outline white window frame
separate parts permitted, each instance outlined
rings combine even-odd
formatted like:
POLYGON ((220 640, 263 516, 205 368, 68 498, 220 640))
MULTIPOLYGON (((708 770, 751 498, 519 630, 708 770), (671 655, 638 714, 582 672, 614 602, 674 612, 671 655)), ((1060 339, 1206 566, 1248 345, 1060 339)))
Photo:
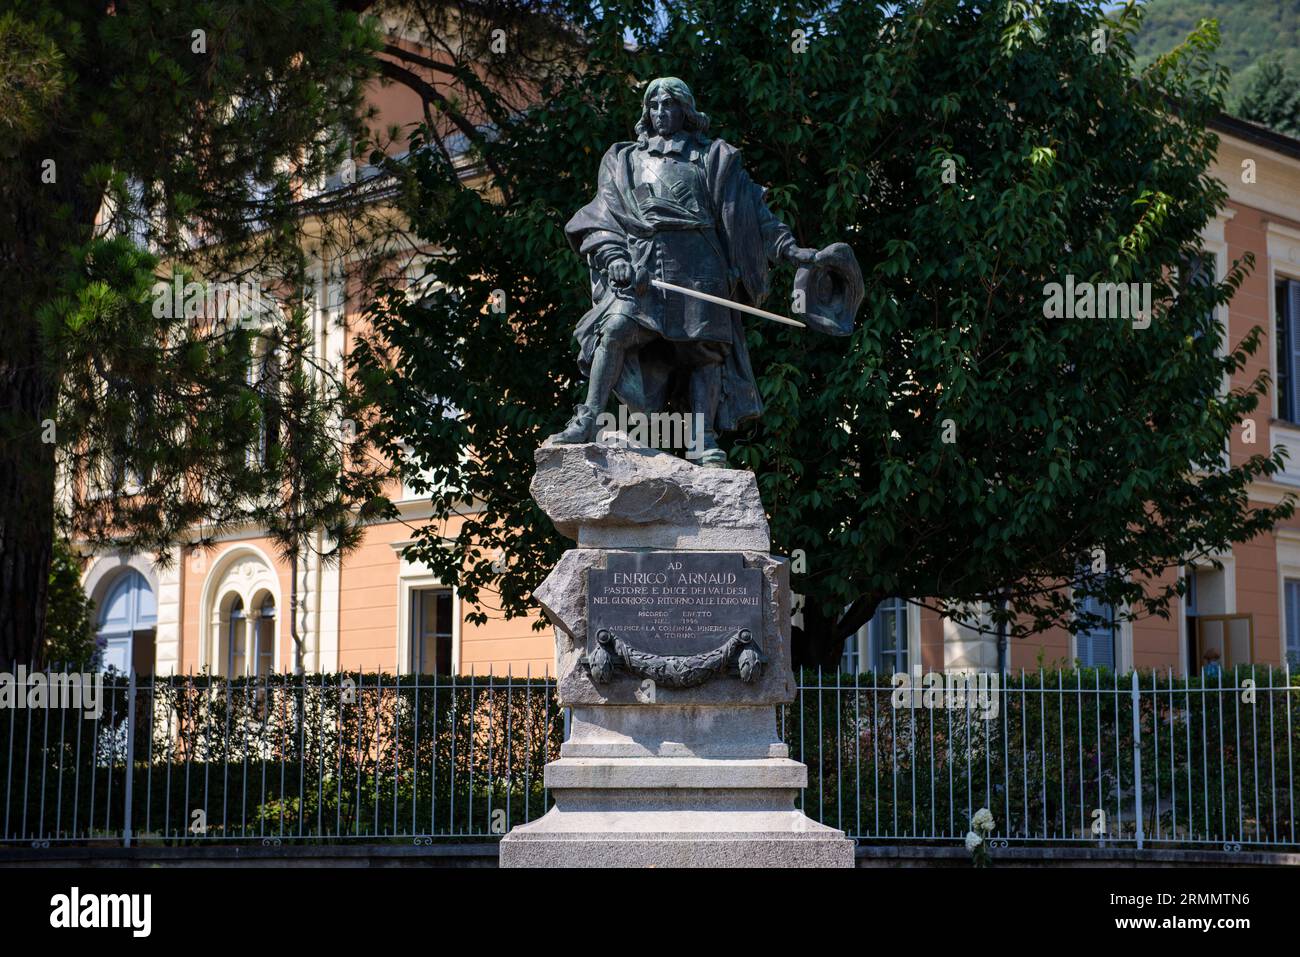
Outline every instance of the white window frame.
MULTIPOLYGON (((877 652, 871 626, 875 616, 845 641, 846 652, 851 641, 856 653, 857 673, 875 672, 877 652)), ((908 599, 902 599, 905 603, 905 622, 907 649, 907 667, 910 671, 914 666, 920 663, 920 606, 908 599)), ((843 669, 843 654, 839 665, 843 669)))
POLYGON ((1286 604, 1285 583, 1287 579, 1300 580, 1300 530, 1283 527, 1275 528, 1276 542, 1276 573, 1278 597, 1277 599, 1281 662, 1285 664, 1287 647, 1286 638, 1286 604))
POLYGON ((412 562, 401 554, 405 547, 412 544, 411 540, 391 543, 391 547, 398 553, 400 564, 397 585, 397 600, 396 659, 399 674, 412 674, 411 612, 414 590, 430 588, 441 588, 451 591, 452 640, 452 672, 459 675, 461 668, 462 615, 460 595, 456 587, 443 581, 441 577, 433 573, 424 562, 412 562))
MULTIPOLYGON (((1216 553, 1213 557, 1223 565, 1222 573, 1224 577, 1224 608, 1222 612, 1207 610, 1205 606, 1205 593, 1201 587, 1197 587, 1197 608, 1198 616, 1203 615, 1236 614, 1236 591, 1235 558, 1233 552, 1216 553)), ((1179 599, 1178 604, 1178 656, 1182 674, 1199 674, 1200 662, 1190 662, 1187 646, 1187 612, 1185 600, 1179 599)), ((1206 561, 1183 564, 1180 574, 1185 575, 1197 571, 1215 571, 1213 565, 1206 561)))

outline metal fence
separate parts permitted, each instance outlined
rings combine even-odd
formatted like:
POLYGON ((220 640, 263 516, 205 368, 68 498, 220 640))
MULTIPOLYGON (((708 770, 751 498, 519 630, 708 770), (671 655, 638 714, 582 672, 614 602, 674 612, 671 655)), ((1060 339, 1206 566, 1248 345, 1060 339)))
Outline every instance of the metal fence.
POLYGON ((945 707, 944 691, 930 692, 935 707, 915 707, 891 685, 862 687, 850 677, 804 682, 784 724, 792 753, 809 765, 810 782, 801 802, 809 815, 868 841, 962 840, 975 811, 988 807, 997 825, 990 839, 1000 844, 1102 843, 1148 846, 1288 847, 1296 845, 1297 730, 1292 715, 1298 689, 1285 669, 1243 668, 1231 674, 1182 680, 1167 672, 1121 675, 1105 670, 1039 672, 1009 677, 998 689, 996 713, 986 718, 969 706, 945 707))
MULTIPOLYGON (((96 708, 56 707, 0 696, 0 842, 46 846, 59 842, 197 844, 206 842, 491 841, 551 806, 541 769, 558 755, 566 723, 551 680, 507 677, 432 677, 344 674, 227 679, 205 676, 143 677, 109 674, 96 708)), ((913 696, 883 677, 803 673, 795 702, 778 709, 778 727, 793 757, 809 765, 809 783, 797 802, 807 814, 864 841, 962 841, 975 811, 988 807, 996 821, 992 842, 1281 847, 1296 846, 1296 728, 1291 673, 1261 668, 1190 681, 1159 672, 1121 676, 1105 671, 1040 672, 1006 677, 986 706, 952 687, 922 688, 913 696)), ((58 673, 45 673, 47 697, 57 696, 58 673)))

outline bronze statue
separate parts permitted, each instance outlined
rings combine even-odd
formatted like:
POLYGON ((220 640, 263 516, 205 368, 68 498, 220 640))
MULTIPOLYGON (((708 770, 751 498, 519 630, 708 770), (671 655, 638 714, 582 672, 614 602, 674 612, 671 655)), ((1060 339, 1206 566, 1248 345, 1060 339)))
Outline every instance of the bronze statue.
POLYGON ((565 428, 547 441, 564 444, 592 441, 611 391, 634 412, 675 410, 696 413, 702 425, 700 465, 722 467, 727 461, 716 435, 761 414, 762 406, 746 346, 741 314, 752 313, 797 325, 805 325, 756 308, 769 292, 769 266, 784 259, 800 265, 795 284, 807 325, 833 335, 849 335, 864 291, 853 251, 841 242, 820 251, 798 245, 791 231, 765 206, 764 191, 745 173, 739 151, 722 140, 706 137, 709 121, 682 80, 669 76, 652 81, 646 89, 635 141, 613 144, 602 159, 596 197, 574 215, 565 228, 570 243, 590 264, 593 306, 577 325, 581 370, 589 379, 587 398, 565 428))

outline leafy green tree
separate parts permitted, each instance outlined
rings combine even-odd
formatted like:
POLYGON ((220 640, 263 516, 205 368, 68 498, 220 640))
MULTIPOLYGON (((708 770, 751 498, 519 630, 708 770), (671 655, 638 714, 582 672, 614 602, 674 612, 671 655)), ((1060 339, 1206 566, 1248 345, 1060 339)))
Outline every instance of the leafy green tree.
POLYGON ((246 451, 261 431, 262 408, 247 379, 260 328, 249 322, 201 322, 194 312, 162 309, 153 281, 180 273, 187 280, 249 282, 293 305, 304 282, 306 224, 317 244, 329 243, 325 225, 339 210, 307 189, 337 170, 364 131, 363 82, 373 72, 376 32, 345 4, 323 0, 89 4, 16 0, 0 16, 0 146, 8 173, 0 182, 0 447, 0 659, 33 660, 42 640, 54 526, 56 475, 67 476, 72 534, 85 541, 163 554, 198 525, 204 537, 247 518, 250 504, 274 478, 250 470, 246 451))
POLYGON ((731 463, 756 471, 778 552, 803 555, 792 586, 807 597, 796 660, 829 663, 887 595, 928 596, 937 610, 968 622, 991 603, 986 622, 1015 634, 1095 623, 1075 610, 1075 591, 1120 605, 1128 615, 1165 614, 1177 588, 1154 580, 1174 566, 1266 531, 1292 506, 1251 507, 1248 486, 1281 466, 1278 453, 1223 460, 1232 431, 1257 408, 1265 376, 1219 390, 1259 346, 1260 329, 1227 346, 1213 309, 1228 302, 1250 263, 1237 262, 1217 281, 1201 270, 1201 232, 1227 200, 1223 186, 1207 176, 1217 140, 1205 125, 1221 109, 1224 72, 1209 63, 1218 35, 1204 23, 1179 48, 1138 70, 1130 43, 1142 13, 1097 2, 1001 3, 913 0, 891 5, 745 0, 612 0, 598 6, 574 1, 566 12, 586 55, 540 80, 536 105, 474 138, 472 158, 495 174, 493 192, 477 188, 428 128, 414 138, 416 186, 408 210, 419 236, 439 248, 423 299, 394 290, 372 308, 376 338, 354 357, 369 390, 385 411, 378 440, 413 473, 422 469, 437 517, 467 516, 456 537, 435 521, 413 550, 473 602, 488 585, 499 589, 507 615, 527 612, 530 593, 565 547, 527 493, 535 447, 562 423, 581 394, 571 331, 589 305, 587 267, 566 245, 562 225, 593 194, 599 156, 610 143, 631 138, 643 83, 660 74, 686 78, 717 134, 742 149, 750 172, 803 246, 848 240, 864 268, 867 290, 856 333, 841 341, 754 321, 746 333, 767 412, 731 442, 731 463), (1151 284, 1150 316, 1048 318, 1049 287, 1067 281, 1151 284))
POLYGON ((1250 69, 1244 81, 1245 87, 1236 111, 1241 116, 1277 131, 1293 136, 1300 136, 1300 69, 1285 64, 1280 56, 1275 55, 1264 58, 1250 69))
POLYGON ((56 666, 78 667, 96 667, 98 651, 95 644, 93 603, 85 593, 81 584, 82 563, 66 541, 59 539, 54 542, 49 578, 45 638, 39 661, 56 666))

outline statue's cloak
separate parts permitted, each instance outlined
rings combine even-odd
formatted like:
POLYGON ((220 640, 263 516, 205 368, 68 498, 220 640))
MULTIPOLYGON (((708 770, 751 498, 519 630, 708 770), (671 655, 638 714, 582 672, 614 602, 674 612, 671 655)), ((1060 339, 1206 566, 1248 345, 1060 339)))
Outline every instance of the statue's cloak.
MULTIPOLYGON (((623 247, 634 266, 645 263, 656 231, 643 215, 633 195, 631 154, 639 146, 634 141, 611 145, 600 165, 597 196, 574 215, 565 228, 571 246, 591 263, 592 308, 583 316, 574 333, 581 347, 579 362, 583 375, 589 374, 602 322, 619 313, 635 317, 643 311, 633 291, 614 288, 596 264, 596 253, 612 244, 623 247)), ((742 166, 740 151, 721 140, 699 141, 708 144, 703 162, 716 230, 726 261, 731 300, 759 306, 769 290, 769 261, 775 261, 780 248, 793 241, 788 229, 766 208, 762 188, 752 181, 742 166)), ((635 412, 688 411, 686 376, 675 361, 671 342, 658 341, 627 352, 621 376, 613 389, 620 400, 635 412)), ((723 367, 721 396, 715 425, 720 430, 733 430, 748 419, 760 416, 763 407, 750 361, 740 312, 728 309, 731 319, 731 346, 723 367)))

